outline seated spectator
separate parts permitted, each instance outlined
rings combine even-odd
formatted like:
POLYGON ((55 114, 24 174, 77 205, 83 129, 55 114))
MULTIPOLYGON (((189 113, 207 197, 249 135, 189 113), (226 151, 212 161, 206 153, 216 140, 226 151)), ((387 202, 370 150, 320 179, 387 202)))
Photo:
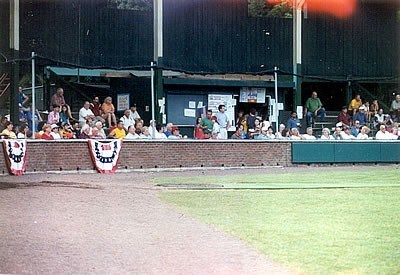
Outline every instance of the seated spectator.
POLYGON ((171 130, 172 130, 172 134, 168 136, 168 139, 182 139, 182 136, 181 136, 179 128, 177 126, 173 126, 171 130))
POLYGON ((13 129, 13 125, 10 121, 6 121, 5 124, 5 128, 0 134, 1 137, 5 139, 16 139, 17 137, 15 133, 14 133, 12 129, 13 129))
POLYGON ((29 126, 26 124, 25 124, 21 126, 21 132, 24 136, 24 138, 30 138, 32 137, 32 133, 29 129, 29 126), (29 134, 30 132, 30 137, 28 136, 29 134))
POLYGON ((101 105, 98 96, 95 96, 90 104, 90 109, 94 115, 95 116, 94 120, 99 121, 101 121, 103 124, 105 121, 101 116, 101 105))
POLYGON ((128 128, 128 133, 125 137, 125 139, 138 139, 141 137, 134 131, 136 131, 135 127, 132 125, 131 124, 128 128))
POLYGON ((87 123, 87 120, 93 121, 95 119, 95 115, 93 113, 90 108, 90 103, 87 101, 85 101, 83 107, 80 109, 79 114, 79 124, 82 128, 85 123, 89 125, 90 127, 93 126, 89 123, 87 123))
POLYGON ((357 137, 359 133, 361 126, 360 127, 360 122, 357 120, 356 119, 350 129, 350 133, 355 137, 357 137))
POLYGON ((90 138, 93 139, 103 139, 103 137, 100 133, 99 135, 99 129, 96 127, 92 127, 90 138))
POLYGON ((102 117, 107 123, 108 127, 111 127, 111 123, 114 122, 116 125, 117 123, 115 113, 115 108, 113 104, 112 103, 112 98, 110 97, 106 97, 103 104, 101 106, 101 111, 102 117))
POLYGON ((18 116, 19 122, 20 123, 22 124, 27 123, 27 118, 26 114, 24 110, 26 109, 21 106, 23 105, 20 105, 19 108, 18 116))
POLYGON ((278 139, 285 139, 287 138, 289 133, 286 129, 286 126, 284 124, 280 124, 279 127, 279 129, 277 133, 275 135, 277 140, 278 139))
POLYGON ((66 122, 65 122, 61 124, 61 128, 59 132, 62 139, 73 139, 74 137, 74 133, 72 132, 70 124, 69 124, 66 122))
POLYGON ((120 121, 123 121, 125 130, 128 131, 128 129, 131 125, 135 126, 135 120, 130 117, 130 111, 129 109, 125 109, 124 114, 120 119, 120 121))
POLYGON ((37 139, 41 139, 41 137, 44 132, 44 130, 43 130, 46 123, 47 125, 46 121, 42 121, 38 123, 38 127, 37 127, 39 131, 35 132, 35 134, 34 138, 37 139))
POLYGON ((299 132, 297 128, 292 128, 291 130, 291 134, 289 138, 289 139, 294 140, 301 140, 301 137, 299 132))
POLYGON ((366 109, 365 108, 366 112, 367 120, 370 121, 371 121, 371 117, 370 106, 369 101, 364 101, 366 102, 362 105, 364 105, 366 109))
POLYGON ((395 97, 395 101, 394 99, 391 104, 390 111, 395 111, 400 112, 400 96, 398 93, 395 97))
POLYGON ((2 116, 0 122, 0 132, 2 132, 5 128, 6 130, 6 123, 8 120, 6 116, 2 116))
POLYGON ((334 138, 331 134, 330 136, 330 130, 327 128, 323 128, 321 138, 319 139, 324 140, 334 140, 334 138))
POLYGON ((58 140, 61 139, 61 136, 59 132, 59 126, 56 124, 52 124, 51 127, 51 131, 50 135, 52 136, 54 140, 58 140))
POLYGON ((288 120, 287 121, 287 126, 289 129, 296 128, 300 131, 301 125, 300 121, 297 115, 297 112, 293 111, 292 111, 290 116, 288 120))
POLYGON ((316 138, 313 134, 313 130, 312 127, 307 127, 306 132, 306 134, 303 134, 301 137, 301 139, 306 140, 316 140, 316 138))
POLYGON ((392 136, 392 139, 394 140, 398 139, 396 140, 400 140, 399 129, 398 127, 393 127, 392 130, 392 134, 391 132, 392 136))
POLYGON ((351 101, 348 108, 349 112, 354 116, 358 110, 362 105, 362 102, 361 97, 358 93, 355 98, 351 100, 351 101))
MULTIPOLYGON (((398 117, 396 111, 391 111, 387 119, 388 119, 387 123, 387 127, 388 126, 391 128, 395 127, 395 124, 399 122, 398 119, 398 117)), ((388 130, 390 130, 389 128, 388 130)))
POLYGON ((378 140, 388 140, 392 139, 392 135, 388 132, 386 130, 386 126, 384 125, 380 125, 380 126, 379 130, 380 129, 376 134, 375 139, 378 140))
POLYGON ((168 138, 170 134, 171 136, 172 132, 173 123, 167 123, 167 125, 166 125, 164 133, 167 137, 168 138))
POLYGON ((264 115, 261 120, 261 124, 260 126, 261 128, 265 127, 269 128, 271 125, 270 120, 269 122, 269 117, 266 115, 264 115))
POLYGON ((126 137, 126 133, 124 128, 124 124, 123 121, 119 121, 116 128, 111 131, 109 135, 110 138, 118 139, 122 139, 126 137))
POLYGON ((41 127, 39 127, 39 123, 43 121, 43 120, 38 109, 36 109, 35 115, 33 115, 32 110, 32 106, 29 106, 27 111, 25 113, 28 125, 30 130, 33 130, 33 126, 36 126, 35 127, 35 132, 38 132, 41 127), (33 119, 35 120, 33 125, 33 119))
POLYGON ((24 133, 22 133, 19 125, 18 124, 13 126, 13 130, 12 130, 15 134, 17 139, 24 139, 25 137, 24 133))
POLYGON ((81 133, 79 135, 79 139, 90 139, 91 137, 90 138, 91 132, 90 134, 91 130, 91 127, 87 124, 83 125, 83 126, 81 130, 81 133))
POLYGON ((105 139, 106 138, 106 134, 103 128, 103 125, 101 121, 97 121, 94 126, 95 127, 98 129, 98 135, 100 135, 102 139, 105 139))
POLYGON ((265 128, 262 128, 259 134, 254 137, 255 140, 268 140, 272 139, 268 136, 268 128, 264 127, 265 128))
POLYGON ((339 127, 335 127, 335 130, 332 136, 334 140, 341 140, 343 139, 341 133, 342 133, 342 129, 339 127))
POLYGON ((217 117, 216 116, 212 116, 211 121, 213 122, 213 126, 211 134, 212 135, 212 139, 220 139, 221 137, 220 132, 220 128, 221 128, 217 120, 217 117))
POLYGON ((268 129, 267 136, 271 138, 269 139, 276 139, 276 136, 274 134, 274 130, 272 126, 270 126, 266 129, 268 129))
POLYGON ((351 117, 347 112, 347 107, 345 106, 343 106, 340 113, 337 118, 337 122, 341 122, 343 126, 350 127, 351 121, 351 117))
POLYGON ((152 139, 152 137, 150 133, 149 128, 146 126, 145 125, 142 129, 142 133, 139 135, 141 139, 152 139))
POLYGON ((253 139, 257 136, 261 134, 261 124, 259 119, 257 118, 255 118, 253 123, 254 127, 248 129, 248 135, 249 139, 253 139))
POLYGON ((141 122, 137 122, 135 128, 137 129, 135 130, 138 135, 140 135, 142 133, 143 125, 141 122))
POLYGON ((51 125, 52 124, 56 124, 60 122, 60 117, 59 113, 60 109, 60 106, 55 104, 54 106, 53 104, 53 109, 48 115, 48 119, 47 123, 51 125))
POLYGON ((359 110, 353 117, 353 121, 358 120, 360 124, 360 126, 364 126, 368 121, 365 111, 365 106, 361 106, 360 108, 359 106, 359 110))
POLYGON ((78 121, 72 121, 71 124, 71 130, 74 136, 74 138, 79 138, 81 133, 81 129, 80 129, 78 121))
POLYGON ((344 128, 343 126, 343 131, 341 131, 340 136, 341 134, 341 139, 344 140, 353 140, 357 138, 350 134, 350 128, 345 126, 344 128))
POLYGON ((130 107, 130 115, 129 115, 131 119, 135 121, 135 123, 137 122, 141 122, 143 126, 143 121, 140 116, 138 112, 137 113, 137 108, 136 104, 132 104, 130 107))
POLYGON ((370 115, 371 113, 370 117, 373 118, 380 108, 377 100, 373 100, 370 106, 370 115))
POLYGON ((49 124, 44 124, 43 128, 41 129, 43 129, 43 133, 41 135, 41 139, 48 140, 54 140, 54 138, 51 134, 51 125, 49 124))
POLYGON ((163 128, 161 125, 156 125, 156 128, 155 139, 167 139, 167 137, 164 133, 163 128))
POLYGON ((243 129, 241 127, 237 127, 235 132, 236 133, 232 134, 231 139, 243 139, 243 134, 242 136, 243 129))
POLYGON ((70 106, 66 104, 65 104, 61 106, 61 110, 59 115, 60 117, 60 122, 63 123, 65 122, 69 124, 70 122, 70 121, 74 120, 71 113, 70 106))
POLYGON ((360 131, 360 132, 357 136, 357 140, 368 140, 369 138, 368 134, 370 130, 368 127, 364 126, 363 126, 360 131))
POLYGON ((389 119, 387 115, 383 113, 383 109, 381 107, 378 111, 378 112, 374 117, 374 127, 378 129, 380 129, 380 126, 383 125, 387 125, 389 119))

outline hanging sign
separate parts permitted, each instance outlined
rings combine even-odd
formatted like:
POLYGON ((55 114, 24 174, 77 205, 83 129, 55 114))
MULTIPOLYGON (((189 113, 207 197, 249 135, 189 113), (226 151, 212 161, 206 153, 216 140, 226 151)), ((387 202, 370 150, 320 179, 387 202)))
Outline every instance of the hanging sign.
POLYGON ((109 143, 103 143, 96 140, 89 139, 88 142, 89 149, 92 160, 97 170, 101 173, 109 174, 110 173, 115 173, 117 166, 121 148, 122 146, 122 140, 116 140, 109 143))
POLYGON ((256 88, 242 87, 240 90, 240 102, 255 103, 265 103, 266 93, 266 89, 264 88, 256 88))
POLYGON ((18 176, 22 175, 25 170, 26 158, 26 140, 22 140, 15 139, 11 140, 3 140, 3 148, 5 155, 7 166, 11 174, 18 176))

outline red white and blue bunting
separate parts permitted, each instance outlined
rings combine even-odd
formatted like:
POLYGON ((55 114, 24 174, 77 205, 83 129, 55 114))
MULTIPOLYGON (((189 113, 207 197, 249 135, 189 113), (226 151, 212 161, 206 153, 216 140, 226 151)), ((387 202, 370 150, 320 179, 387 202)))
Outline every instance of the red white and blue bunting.
POLYGON ((8 139, 10 140, 3 140, 3 147, 7 166, 11 174, 19 176, 23 174, 25 170, 26 158, 26 140, 8 139))
POLYGON ((122 140, 116 140, 109 143, 102 143, 95 140, 90 139, 88 142, 90 155, 95 166, 97 170, 101 173, 115 173, 117 166, 121 148, 122 146, 122 140))

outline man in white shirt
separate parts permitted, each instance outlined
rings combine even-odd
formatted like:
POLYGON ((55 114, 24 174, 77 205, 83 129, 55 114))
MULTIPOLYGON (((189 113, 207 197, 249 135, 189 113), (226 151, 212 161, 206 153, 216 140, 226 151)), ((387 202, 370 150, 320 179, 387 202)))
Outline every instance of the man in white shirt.
POLYGON ((129 115, 130 119, 134 120, 135 121, 141 121, 143 123, 141 118, 137 111, 136 106, 136 104, 133 104, 130 108, 130 113, 129 115))
POLYGON ((392 134, 386 131, 386 126, 381 124, 380 129, 376 134, 375 139, 378 140, 388 140, 392 139, 392 134))
POLYGON ((316 138, 313 134, 313 130, 312 127, 308 127, 306 130, 306 134, 303 134, 301 138, 301 139, 306 140, 316 140, 316 138))
POLYGON ((225 110, 226 106, 222 104, 218 106, 218 110, 219 112, 215 114, 218 123, 220 127, 220 139, 227 139, 228 137, 228 136, 227 132, 230 126, 230 121, 227 116, 225 112, 225 110))
POLYGON ((85 100, 84 105, 80 110, 79 113, 79 124, 81 128, 84 124, 85 124, 87 119, 91 118, 93 120, 95 119, 95 115, 93 113, 90 109, 90 104, 87 100, 86 102, 85 100))
POLYGON ((125 115, 120 118, 120 121, 123 121, 125 130, 128 131, 129 127, 131 126, 135 126, 135 120, 131 118, 130 114, 131 114, 130 110, 129 109, 125 109, 124 114, 125 115))

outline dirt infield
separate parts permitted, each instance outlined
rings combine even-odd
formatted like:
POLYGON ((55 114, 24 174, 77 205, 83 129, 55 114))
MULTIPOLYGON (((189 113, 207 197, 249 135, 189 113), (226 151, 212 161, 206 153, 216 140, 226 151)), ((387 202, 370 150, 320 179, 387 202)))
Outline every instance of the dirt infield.
POLYGON ((201 223, 181 213, 158 198, 159 189, 146 182, 149 178, 163 176, 189 175, 195 173, 224 173, 220 171, 192 172, 178 173, 122 173, 114 175, 86 174, 37 174, 18 177, 4 176, 0 178, 0 273, 25 273, 56 274, 60 273, 153 274, 276 274, 293 273, 286 268, 271 261, 241 241, 218 230, 212 226, 201 223))
MULTIPOLYGON (((57 274, 61 273, 152 274, 284 274, 296 272, 273 262, 253 249, 243 242, 218 230, 213 226, 204 224, 185 215, 159 199, 158 194, 163 191, 147 181, 152 178, 160 177, 206 175, 249 174, 293 172, 318 169, 342 171, 355 168, 351 166, 343 167, 311 167, 288 168, 238 169, 184 171, 176 172, 118 173, 114 175, 88 174, 32 174, 19 177, 7 176, 0 176, 0 273, 24 273, 57 274)), ((355 169, 376 169, 374 166, 355 169)))

